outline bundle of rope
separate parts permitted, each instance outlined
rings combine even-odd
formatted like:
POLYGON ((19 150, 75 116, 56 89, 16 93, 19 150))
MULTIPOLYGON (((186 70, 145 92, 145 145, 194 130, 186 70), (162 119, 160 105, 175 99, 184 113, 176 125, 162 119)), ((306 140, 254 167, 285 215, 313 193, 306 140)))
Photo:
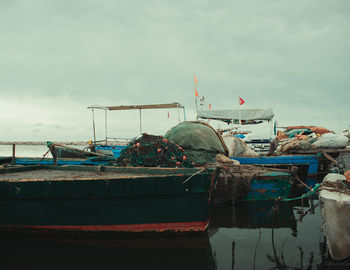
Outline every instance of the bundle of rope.
POLYGON ((345 193, 343 194, 350 195, 350 183, 346 182, 348 181, 343 181, 339 180, 334 182, 326 181, 322 182, 322 189, 325 190, 331 191, 345 193))

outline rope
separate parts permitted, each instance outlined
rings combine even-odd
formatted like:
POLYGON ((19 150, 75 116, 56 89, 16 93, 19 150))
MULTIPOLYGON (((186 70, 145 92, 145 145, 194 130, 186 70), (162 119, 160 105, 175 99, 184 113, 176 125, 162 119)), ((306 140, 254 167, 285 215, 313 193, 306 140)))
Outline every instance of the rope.
MULTIPOLYGON (((281 201, 286 202, 302 199, 307 197, 311 197, 313 195, 319 190, 321 186, 320 184, 316 184, 314 188, 312 188, 308 187, 305 183, 305 186, 309 188, 310 190, 306 193, 301 196, 294 198, 280 198, 282 197, 275 198, 259 191, 252 188, 246 183, 239 178, 238 178, 240 182, 246 185, 249 189, 262 195, 276 202, 277 203, 281 201)), ((219 167, 227 173, 235 177, 233 173, 231 173, 228 169, 223 166, 218 165, 220 166, 219 167)))
POLYGON ((311 197, 313 195, 321 188, 321 184, 316 184, 314 188, 313 188, 309 191, 301 196, 294 198, 283 198, 282 201, 286 202, 302 199, 307 197, 311 197))
POLYGON ((39 162, 40 164, 42 162, 48 153, 49 153, 50 149, 43 155, 43 156, 39 162))
POLYGON ((184 184, 190 180, 190 179, 196 175, 205 171, 207 169, 205 168, 202 169, 196 172, 192 175, 182 182, 184 184))

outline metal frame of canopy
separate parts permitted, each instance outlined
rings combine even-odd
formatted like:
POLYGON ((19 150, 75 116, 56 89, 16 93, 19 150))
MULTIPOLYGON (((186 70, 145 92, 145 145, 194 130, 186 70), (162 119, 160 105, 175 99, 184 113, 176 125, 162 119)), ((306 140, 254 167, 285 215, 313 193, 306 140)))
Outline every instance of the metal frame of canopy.
POLYGON ((247 121, 252 120, 272 121, 274 114, 272 108, 266 108, 264 109, 248 109, 226 110, 212 110, 198 111, 198 117, 204 119, 210 119, 224 121, 224 122, 236 120, 240 121, 243 120, 247 121))
POLYGON ((108 140, 107 131, 107 111, 126 110, 139 110, 140 135, 141 133, 142 135, 142 130, 141 111, 144 109, 162 109, 177 108, 178 112, 178 116, 179 122, 180 123, 179 107, 183 109, 184 117, 184 121, 186 121, 185 108, 184 106, 179 103, 175 102, 173 103, 154 104, 132 105, 108 106, 94 105, 92 105, 87 107, 87 108, 92 110, 93 126, 94 143, 96 144, 96 136, 95 121, 94 110, 96 109, 105 111, 105 135, 106 145, 108 140))
POLYGON ((269 122, 273 119, 274 115, 273 111, 271 107, 268 108, 243 109, 229 110, 206 110, 197 112, 197 118, 215 120, 222 121, 226 123, 230 123, 233 125, 237 120, 241 130, 241 125, 255 124, 259 124, 265 121, 269 122))

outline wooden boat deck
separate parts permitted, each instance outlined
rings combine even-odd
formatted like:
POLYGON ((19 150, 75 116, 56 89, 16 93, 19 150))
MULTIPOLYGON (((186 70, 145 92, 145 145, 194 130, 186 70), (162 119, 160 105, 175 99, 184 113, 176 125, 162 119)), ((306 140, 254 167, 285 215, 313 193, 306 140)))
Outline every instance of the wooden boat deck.
POLYGON ((200 171, 200 169, 170 168, 150 168, 128 167, 117 167, 109 168, 101 166, 94 166, 89 167, 85 166, 61 166, 40 165, 36 166, 16 167, 0 169, 0 181, 56 181, 73 180, 77 181, 82 180, 102 180, 125 179, 143 179, 152 177, 153 178, 163 178, 166 176, 183 176, 187 175, 189 176, 200 171))
MULTIPOLYGON (((46 169, 42 170, 34 170, 29 172, 25 172, 11 173, 0 175, 0 181, 8 181, 12 180, 23 181, 31 180, 44 181, 51 180, 49 181, 70 180, 96 180, 101 179, 106 180, 110 179, 133 178, 144 178, 150 176, 145 174, 127 173, 105 172, 74 171, 62 171, 46 169)), ((155 178, 155 175, 151 176, 155 178)))

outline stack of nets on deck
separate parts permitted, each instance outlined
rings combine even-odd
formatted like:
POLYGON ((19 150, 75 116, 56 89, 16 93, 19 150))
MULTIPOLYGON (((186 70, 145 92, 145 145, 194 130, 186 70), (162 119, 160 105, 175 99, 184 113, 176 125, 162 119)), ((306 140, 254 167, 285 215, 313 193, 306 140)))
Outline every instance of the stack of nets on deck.
POLYGON ((216 194, 217 194, 215 199, 217 203, 231 200, 235 200, 246 197, 251 190, 250 188, 250 184, 253 179, 262 175, 268 171, 268 169, 263 167, 251 165, 239 165, 232 162, 232 160, 221 155, 217 155, 217 165, 223 169, 220 171, 219 180, 216 186, 216 194))
POLYGON ((178 145, 174 143, 169 141, 162 136, 158 136, 143 134, 141 137, 131 142, 130 143, 127 148, 123 149, 120 156, 117 160, 117 165, 122 166, 131 166, 136 167, 140 166, 145 167, 185 167, 187 168, 194 167, 194 162, 189 159, 186 155, 185 151, 178 145))

